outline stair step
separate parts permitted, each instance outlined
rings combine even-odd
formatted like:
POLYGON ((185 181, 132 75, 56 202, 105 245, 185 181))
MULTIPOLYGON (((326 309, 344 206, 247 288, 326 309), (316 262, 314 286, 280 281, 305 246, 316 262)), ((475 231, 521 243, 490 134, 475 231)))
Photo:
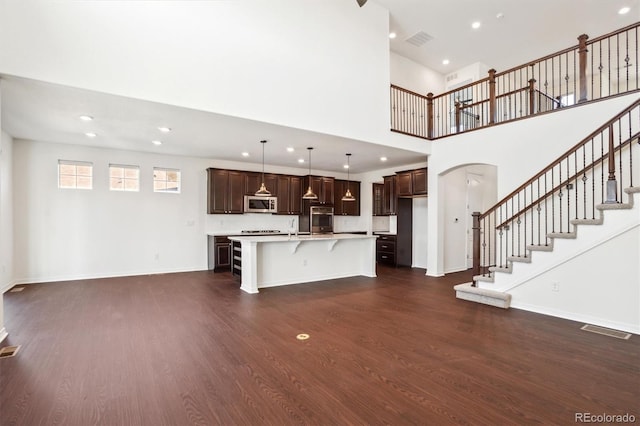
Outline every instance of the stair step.
POLYGON ((598 219, 574 219, 569 222, 573 225, 599 225, 603 224, 603 217, 602 217, 598 219))
POLYGON ((501 308, 506 309, 510 307, 511 298, 510 294, 493 290, 473 287, 472 283, 465 283, 463 284, 459 284, 453 287, 456 291, 456 297, 463 300, 471 301, 501 308))
POLYGON ((500 267, 496 266, 492 267, 489 267, 489 271, 492 272, 512 273, 512 265, 509 265, 505 267, 500 267))
POLYGON ((575 231, 573 232, 551 233, 547 234, 547 237, 550 238, 569 239, 574 239, 578 236, 577 235, 575 231))
POLYGON ((525 248, 530 251, 540 251, 549 252, 553 251, 553 247, 552 243, 547 245, 529 245, 525 248))
POLYGON ((474 276, 473 279, 475 281, 480 281, 493 283, 494 282, 494 278, 493 276, 477 275, 478 276, 474 276))
POLYGON ((600 204, 596 206, 596 209, 601 210, 620 210, 629 209, 633 208, 633 203, 606 203, 604 204, 600 204))
POLYGON ((509 256, 508 258, 507 256, 507 261, 512 262, 531 263, 531 257, 529 256, 509 256))
POLYGON ((635 193, 640 193, 640 187, 629 187, 624 189, 624 192, 628 194, 635 193))

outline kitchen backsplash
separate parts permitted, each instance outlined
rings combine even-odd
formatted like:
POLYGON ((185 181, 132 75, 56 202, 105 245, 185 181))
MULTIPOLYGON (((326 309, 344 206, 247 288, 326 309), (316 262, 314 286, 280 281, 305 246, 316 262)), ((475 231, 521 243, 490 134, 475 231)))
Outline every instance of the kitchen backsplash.
POLYGON ((372 216, 372 232, 386 232, 397 233, 397 216, 372 216))
POLYGON ((298 229, 298 216, 264 214, 258 213, 234 214, 218 214, 206 216, 206 230, 208 234, 217 233, 238 232, 244 230, 278 230, 283 232, 294 231, 298 229))
MULTIPOLYGON (((299 217, 290 215, 276 215, 256 213, 235 214, 228 214, 206 215, 206 231, 208 234, 236 232, 244 230, 278 230, 284 232, 290 231, 294 232, 299 229, 298 224, 299 217)), ((334 232, 367 231, 367 225, 363 216, 334 216, 334 232)))

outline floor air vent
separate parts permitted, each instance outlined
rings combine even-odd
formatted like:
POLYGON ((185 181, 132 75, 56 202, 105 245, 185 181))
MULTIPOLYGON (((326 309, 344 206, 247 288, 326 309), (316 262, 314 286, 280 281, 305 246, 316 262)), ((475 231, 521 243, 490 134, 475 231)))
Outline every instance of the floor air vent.
POLYGON ((616 330, 588 324, 583 325, 581 328, 581 330, 587 331, 608 336, 620 339, 628 340, 632 334, 616 330))
POLYGON ((19 292, 23 291, 25 287, 14 287, 8 292, 19 292))
POLYGON ((16 346, 7 346, 0 349, 0 358, 6 358, 15 356, 20 348, 20 344, 16 346))

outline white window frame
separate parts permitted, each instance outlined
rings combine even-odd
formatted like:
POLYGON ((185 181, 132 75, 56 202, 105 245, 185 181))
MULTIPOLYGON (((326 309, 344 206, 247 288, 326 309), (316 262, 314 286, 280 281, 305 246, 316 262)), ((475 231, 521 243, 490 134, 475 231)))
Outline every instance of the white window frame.
POLYGON ((159 193, 168 193, 179 194, 181 191, 181 182, 182 178, 180 169, 161 167, 153 167, 153 191, 159 193), (166 179, 156 179, 156 173, 157 171, 165 172, 165 174, 168 172, 177 172, 178 175, 177 186, 176 190, 166 189, 156 189, 156 182, 175 183, 166 179))
POLYGON ((110 191, 129 192, 140 192, 140 166, 117 164, 109 164, 109 187, 110 191), (129 178, 123 175, 122 180, 122 187, 116 187, 112 186, 112 182, 111 171, 114 168, 122 169, 126 174, 126 170, 134 170, 137 172, 137 176, 134 178, 129 178), (138 186, 134 189, 127 188, 126 182, 127 180, 136 181, 138 186))
POLYGON ((58 159, 58 189, 69 189, 92 190, 93 188, 93 163, 85 161, 65 160, 58 159), (62 176, 74 176, 74 186, 62 186, 61 179, 62 176), (76 166, 73 174, 66 174, 61 173, 61 166, 76 166), (78 186, 78 177, 82 177, 89 178, 89 187, 78 186), (86 175, 78 174, 77 166, 90 167, 90 174, 86 175))

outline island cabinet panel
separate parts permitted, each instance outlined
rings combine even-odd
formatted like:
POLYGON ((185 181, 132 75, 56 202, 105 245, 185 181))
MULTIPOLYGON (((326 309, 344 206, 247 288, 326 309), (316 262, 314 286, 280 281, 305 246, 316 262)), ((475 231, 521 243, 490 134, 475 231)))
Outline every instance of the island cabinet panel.
POLYGON ((396 175, 393 175, 384 177, 383 196, 383 215, 395 215, 397 210, 397 200, 396 179, 396 175))
MULTIPOLYGON (((244 195, 254 195, 259 189, 262 182, 262 173, 258 172, 244 172, 245 176, 245 184, 244 195)), ((278 181, 279 175, 268 173, 264 173, 264 182, 267 189, 270 192, 272 196, 278 196, 278 181)))
POLYGON ((373 183, 372 188, 372 214, 375 216, 380 216, 384 215, 383 203, 384 185, 380 183, 373 183))
POLYGON ((277 179, 278 214, 282 214, 297 215, 301 214, 302 206, 302 178, 298 176, 279 175, 277 179))
POLYGON ((303 180, 303 194, 310 185, 314 193, 318 196, 318 200, 314 201, 315 204, 334 204, 334 177, 326 177, 306 175, 303 180))
POLYGON ((208 170, 207 209, 207 214, 243 213, 243 199, 245 188, 245 177, 243 172, 209 168, 208 170))
POLYGON ((334 215, 341 215, 360 216, 360 182, 348 180, 350 181, 336 179, 334 182, 334 215), (355 199, 354 201, 342 201, 342 198, 345 194, 348 188, 355 199))

